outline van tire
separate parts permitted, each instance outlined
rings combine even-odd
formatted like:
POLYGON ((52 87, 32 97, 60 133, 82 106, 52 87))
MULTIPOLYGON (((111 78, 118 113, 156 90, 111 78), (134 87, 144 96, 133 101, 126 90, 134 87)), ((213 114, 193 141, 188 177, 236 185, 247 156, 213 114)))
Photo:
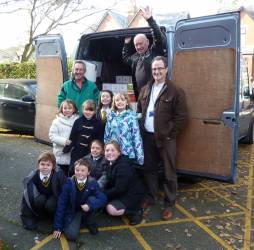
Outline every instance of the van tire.
POLYGON ((253 144, 253 119, 250 125, 248 130, 248 134, 243 138, 239 141, 242 143, 247 144, 253 144))

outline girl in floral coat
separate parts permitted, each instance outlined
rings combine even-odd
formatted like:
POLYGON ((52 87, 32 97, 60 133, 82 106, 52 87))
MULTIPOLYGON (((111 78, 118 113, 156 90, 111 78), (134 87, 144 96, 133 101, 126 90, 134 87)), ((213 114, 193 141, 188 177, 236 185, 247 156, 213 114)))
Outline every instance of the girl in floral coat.
POLYGON ((143 146, 139 127, 136 114, 130 108, 129 101, 126 95, 122 93, 118 93, 113 96, 112 111, 108 116, 104 136, 104 142, 106 143, 112 140, 117 141, 121 148, 122 154, 127 155, 131 159, 137 162, 138 164, 143 165, 144 157, 143 146))

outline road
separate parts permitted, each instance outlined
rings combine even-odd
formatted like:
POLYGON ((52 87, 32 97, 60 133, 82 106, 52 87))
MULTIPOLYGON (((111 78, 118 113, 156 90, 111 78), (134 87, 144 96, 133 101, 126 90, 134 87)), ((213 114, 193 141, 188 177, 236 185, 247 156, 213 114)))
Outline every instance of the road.
POLYGON ((1 206, 0 213, 0 249, 84 249, 119 249, 124 250, 153 249, 157 250, 164 249, 209 249, 213 250, 222 249, 254 249, 253 209, 254 205, 253 198, 253 180, 254 146, 250 145, 239 145, 238 160, 238 179, 235 184, 231 184, 199 178, 197 179, 181 178, 176 206, 172 220, 168 221, 161 220, 160 215, 162 208, 162 201, 157 205, 145 211, 144 220, 139 226, 129 226, 127 218, 111 218, 103 214, 98 214, 99 234, 95 236, 90 235, 86 229, 82 229, 79 239, 76 243, 67 242, 63 235, 60 240, 52 240, 52 230, 50 222, 46 221, 41 223, 38 231, 27 231, 22 228, 19 216, 19 210, 22 193, 22 180, 30 171, 36 167, 36 159, 41 151, 50 149, 52 147, 35 142, 33 137, 4 133, 0 133, 0 202, 1 206))

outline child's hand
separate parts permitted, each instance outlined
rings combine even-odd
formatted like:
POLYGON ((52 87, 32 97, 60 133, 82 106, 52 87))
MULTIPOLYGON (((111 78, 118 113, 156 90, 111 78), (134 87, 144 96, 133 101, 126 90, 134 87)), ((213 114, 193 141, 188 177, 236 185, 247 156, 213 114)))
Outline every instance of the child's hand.
POLYGON ((70 145, 71 144, 71 140, 66 139, 68 140, 65 141, 65 145, 70 145))
POLYGON ((61 231, 54 231, 53 234, 53 238, 57 239, 60 238, 61 234, 61 231))
POLYGON ((81 208, 84 210, 82 211, 88 212, 90 209, 88 205, 86 204, 82 205, 81 204, 81 208))
POLYGON ((125 42, 127 44, 131 42, 131 37, 125 37, 124 43, 125 42))

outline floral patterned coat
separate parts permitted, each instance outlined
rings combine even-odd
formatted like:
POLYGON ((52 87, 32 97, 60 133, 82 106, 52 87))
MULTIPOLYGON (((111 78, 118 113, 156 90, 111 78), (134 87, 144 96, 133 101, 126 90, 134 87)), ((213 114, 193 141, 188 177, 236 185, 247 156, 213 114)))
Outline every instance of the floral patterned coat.
POLYGON ((136 160, 138 164, 143 165, 144 161, 143 145, 139 127, 136 114, 131 110, 127 109, 119 114, 117 112, 113 111, 108 115, 105 129, 104 138, 105 144, 111 140, 117 141, 121 148, 122 154, 127 155, 131 159, 136 160))

